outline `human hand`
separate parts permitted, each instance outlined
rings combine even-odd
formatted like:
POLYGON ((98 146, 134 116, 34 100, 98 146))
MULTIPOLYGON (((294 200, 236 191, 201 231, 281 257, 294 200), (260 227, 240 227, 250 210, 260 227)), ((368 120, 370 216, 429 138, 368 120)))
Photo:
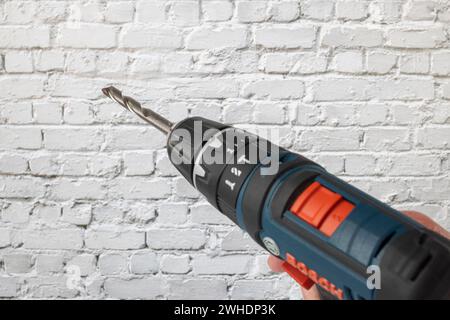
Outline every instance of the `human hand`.
MULTIPOLYGON (((442 227, 427 216, 421 213, 413 211, 405 211, 404 214, 414 220, 423 225, 427 228, 445 237, 450 239, 450 233, 442 227)), ((320 294, 315 284, 308 290, 301 287, 301 290, 304 300, 320 300, 320 294)), ((282 267, 283 260, 280 259, 274 256, 270 256, 268 259, 268 264, 270 268, 273 272, 282 272, 284 271, 282 267)))

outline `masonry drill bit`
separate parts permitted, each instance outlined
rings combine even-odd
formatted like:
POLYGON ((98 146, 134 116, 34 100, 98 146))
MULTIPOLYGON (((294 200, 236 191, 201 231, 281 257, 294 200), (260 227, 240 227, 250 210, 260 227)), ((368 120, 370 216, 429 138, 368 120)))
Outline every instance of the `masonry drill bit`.
POLYGON ((115 101, 128 110, 134 113, 142 119, 148 123, 152 125, 165 134, 169 134, 172 128, 173 124, 168 120, 162 116, 151 110, 146 108, 143 108, 140 103, 132 98, 127 96, 123 96, 122 92, 116 88, 112 86, 101 89, 106 96, 115 101))

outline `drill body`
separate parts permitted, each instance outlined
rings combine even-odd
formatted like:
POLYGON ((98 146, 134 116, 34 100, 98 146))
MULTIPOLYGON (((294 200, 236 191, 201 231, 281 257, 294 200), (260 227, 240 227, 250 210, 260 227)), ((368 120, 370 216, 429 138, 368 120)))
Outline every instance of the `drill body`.
POLYGON ((188 181, 205 196, 210 203, 244 230, 259 244, 269 252, 283 260, 283 267, 299 284, 307 289, 316 283, 324 297, 339 299, 439 299, 448 297, 450 285, 450 241, 430 231, 392 208, 334 176, 319 165, 302 156, 278 147, 261 138, 219 123, 197 117, 183 120, 174 127, 168 138, 168 150, 171 161, 188 181), (277 170, 268 173, 267 157, 277 162, 277 170), (205 162, 206 155, 214 155, 222 160, 214 163, 205 162), (259 152, 256 161, 249 161, 251 147, 259 152), (203 137, 200 143, 193 143, 189 137, 201 133, 203 137), (226 142, 230 140, 237 142, 230 147, 226 142))

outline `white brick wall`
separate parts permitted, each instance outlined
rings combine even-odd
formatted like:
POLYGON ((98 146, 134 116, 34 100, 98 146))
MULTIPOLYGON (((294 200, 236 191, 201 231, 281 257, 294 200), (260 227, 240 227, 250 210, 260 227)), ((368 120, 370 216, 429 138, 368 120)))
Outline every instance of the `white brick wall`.
POLYGON ((0 0, 0 298, 298 298, 299 292, 295 284, 285 276, 273 275, 265 265, 265 253, 207 204, 166 162, 163 136, 101 95, 100 88, 110 83, 176 120, 191 114, 253 127, 281 127, 283 144, 316 160, 338 175, 396 207, 423 211, 450 229, 449 209, 450 127, 450 10, 448 1, 262 0, 109 0, 70 1, 66 0, 0 0), (79 266, 81 281, 74 277, 72 266, 79 266))

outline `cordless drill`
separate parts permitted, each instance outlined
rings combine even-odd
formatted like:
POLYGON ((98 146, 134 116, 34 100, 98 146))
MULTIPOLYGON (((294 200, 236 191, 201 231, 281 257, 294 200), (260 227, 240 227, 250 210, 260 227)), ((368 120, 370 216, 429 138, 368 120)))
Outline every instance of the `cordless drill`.
POLYGON ((200 117, 191 117, 174 124, 152 110, 143 107, 136 100, 122 95, 121 91, 113 87, 103 88, 103 93, 167 135, 167 149, 170 160, 181 174, 217 209, 250 235, 256 242, 271 254, 283 260, 283 269, 303 287, 307 289, 316 284, 323 298, 334 299, 448 299, 450 292, 450 241, 426 228, 392 208, 329 173, 319 165, 301 155, 289 151, 271 143, 267 140, 239 129, 200 117))

